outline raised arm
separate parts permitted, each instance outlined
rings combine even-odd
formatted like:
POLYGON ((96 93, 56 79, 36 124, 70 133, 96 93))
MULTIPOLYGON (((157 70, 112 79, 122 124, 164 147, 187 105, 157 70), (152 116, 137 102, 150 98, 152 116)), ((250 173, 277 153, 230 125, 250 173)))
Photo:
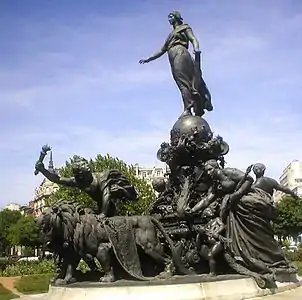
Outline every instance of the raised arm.
POLYGON ((199 45, 199 43, 193 32, 191 28, 187 28, 189 29, 186 29, 186 33, 187 37, 191 43, 194 49, 195 54, 196 52, 200 52, 199 45))
POLYGON ((54 173, 51 172, 47 170, 42 162, 38 161, 35 166, 36 170, 37 170, 43 174, 46 178, 55 183, 70 187, 77 187, 77 185, 75 180, 73 177, 69 178, 60 177, 58 174, 54 173))

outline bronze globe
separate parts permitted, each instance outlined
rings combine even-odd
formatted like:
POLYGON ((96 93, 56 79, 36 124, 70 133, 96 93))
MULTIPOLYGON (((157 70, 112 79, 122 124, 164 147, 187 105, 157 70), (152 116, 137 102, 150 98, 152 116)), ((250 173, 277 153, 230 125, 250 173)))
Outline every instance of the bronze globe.
POLYGON ((174 125, 170 133, 171 142, 172 144, 178 140, 181 136, 189 136, 193 134, 195 132, 197 135, 197 139, 201 142, 208 142, 213 136, 212 130, 211 129, 207 121, 201 117, 197 116, 189 115, 179 118, 177 121, 174 125))

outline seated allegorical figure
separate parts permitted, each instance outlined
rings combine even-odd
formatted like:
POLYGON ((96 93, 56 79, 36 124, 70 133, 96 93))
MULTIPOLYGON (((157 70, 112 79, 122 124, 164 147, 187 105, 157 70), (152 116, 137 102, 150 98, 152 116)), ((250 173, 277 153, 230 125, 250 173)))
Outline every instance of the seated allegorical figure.
POLYGON ((232 190, 226 191, 229 195, 228 204, 221 207, 221 215, 226 227, 225 230, 225 236, 228 240, 225 244, 225 256, 230 266, 240 274, 252 276, 264 286, 275 286, 275 276, 279 273, 293 273, 296 271, 288 261, 278 243, 274 238, 274 233, 271 225, 271 221, 275 216, 271 214, 274 210, 271 197, 273 189, 281 187, 276 185, 276 181, 262 177, 264 173, 263 166, 255 164, 254 169, 258 177, 254 184, 250 177, 245 173, 235 168, 221 169, 216 161, 208 162, 207 173, 214 181, 218 181, 221 185, 222 189, 234 186, 232 190))

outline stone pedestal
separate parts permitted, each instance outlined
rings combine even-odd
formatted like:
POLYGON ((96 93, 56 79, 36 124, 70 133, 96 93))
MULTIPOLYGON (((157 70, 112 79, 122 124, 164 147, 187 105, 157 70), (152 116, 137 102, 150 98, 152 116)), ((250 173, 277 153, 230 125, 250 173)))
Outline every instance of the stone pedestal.
POLYGON ((300 281, 293 283, 283 283, 278 284, 278 288, 273 290, 264 290, 260 289, 252 278, 236 275, 223 275, 215 277, 211 277, 207 275, 201 275, 199 276, 186 276, 176 277, 166 280, 158 280, 147 282, 141 282, 121 281, 109 284, 91 283, 76 283, 65 287, 55 286, 51 286, 48 295, 42 300, 97 300, 101 299, 118 300, 205 300, 209 299, 214 300, 236 300, 247 299, 271 294, 295 288, 300 285, 300 281))

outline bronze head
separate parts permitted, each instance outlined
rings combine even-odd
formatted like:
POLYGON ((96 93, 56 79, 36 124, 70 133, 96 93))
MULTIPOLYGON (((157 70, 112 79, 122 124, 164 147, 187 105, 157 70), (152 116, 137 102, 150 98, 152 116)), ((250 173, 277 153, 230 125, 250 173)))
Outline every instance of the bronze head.
POLYGON ((261 163, 257 163, 253 165, 253 171, 256 176, 256 177, 260 177, 264 175, 266 168, 267 167, 263 164, 261 163))
POLYGON ((170 13, 169 12, 168 18, 169 22, 172 26, 178 24, 183 24, 183 17, 182 19, 181 15, 179 11, 174 11, 170 13))
POLYGON ((210 160, 209 160, 204 164, 204 168, 206 172, 211 178, 215 177, 216 172, 220 169, 219 165, 217 161, 213 159, 210 160))
POLYGON ((86 178, 88 176, 86 175, 91 175, 91 170, 88 162, 85 158, 78 156, 76 156, 72 161, 71 163, 72 169, 74 175, 77 180, 82 180, 86 178))

